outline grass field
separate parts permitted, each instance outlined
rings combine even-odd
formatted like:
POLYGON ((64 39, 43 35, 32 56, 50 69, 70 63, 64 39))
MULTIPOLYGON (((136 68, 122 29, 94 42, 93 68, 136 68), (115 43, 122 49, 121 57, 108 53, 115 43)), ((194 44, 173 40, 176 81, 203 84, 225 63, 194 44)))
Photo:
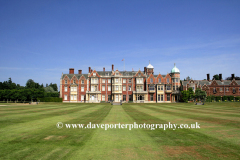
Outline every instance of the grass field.
POLYGON ((232 103, 208 103, 204 106, 180 103, 172 104, 124 104, 121 106, 113 106, 109 104, 76 104, 50 103, 35 105, 26 105, 0 104, 0 159, 240 159, 240 102, 232 103), (61 130, 55 126, 58 121, 64 124, 87 124, 90 122, 93 124, 132 124, 135 122, 139 124, 168 124, 169 122, 179 124, 191 124, 197 122, 200 124, 200 129, 165 129, 167 130, 159 129, 154 130, 146 129, 109 129, 106 131, 103 129, 76 129, 63 127, 61 130))

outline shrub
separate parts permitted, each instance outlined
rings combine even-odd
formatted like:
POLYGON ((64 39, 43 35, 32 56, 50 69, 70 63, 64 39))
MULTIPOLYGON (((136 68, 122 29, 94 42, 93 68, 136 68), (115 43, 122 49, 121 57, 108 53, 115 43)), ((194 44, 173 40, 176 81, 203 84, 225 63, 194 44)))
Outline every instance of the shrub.
POLYGON ((221 96, 216 96, 216 101, 219 102, 221 101, 221 96))

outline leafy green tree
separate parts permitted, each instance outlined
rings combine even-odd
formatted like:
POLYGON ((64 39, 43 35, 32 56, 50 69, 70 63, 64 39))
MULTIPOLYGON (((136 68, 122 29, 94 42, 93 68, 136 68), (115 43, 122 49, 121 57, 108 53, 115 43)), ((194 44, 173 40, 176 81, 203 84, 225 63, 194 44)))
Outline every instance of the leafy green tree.
POLYGON ((206 92, 201 90, 202 89, 197 88, 195 91, 195 98, 196 98, 200 101, 201 100, 205 102, 206 98, 206 94, 207 96, 206 92))
POLYGON ((35 82, 31 79, 29 79, 26 83, 26 88, 35 88, 35 82))
POLYGON ((188 88, 189 94, 189 100, 193 100, 194 98, 194 92, 192 88, 190 88, 192 87, 188 88))
POLYGON ((215 80, 219 80, 219 76, 220 75, 216 74, 214 75, 212 80, 215 79, 215 80))
POLYGON ((58 89, 57 84, 53 84, 51 82, 49 86, 51 86, 52 87, 54 91, 58 91, 58 89))
POLYGON ((181 97, 184 102, 188 102, 189 96, 189 91, 187 90, 183 90, 185 91, 181 91, 181 97))

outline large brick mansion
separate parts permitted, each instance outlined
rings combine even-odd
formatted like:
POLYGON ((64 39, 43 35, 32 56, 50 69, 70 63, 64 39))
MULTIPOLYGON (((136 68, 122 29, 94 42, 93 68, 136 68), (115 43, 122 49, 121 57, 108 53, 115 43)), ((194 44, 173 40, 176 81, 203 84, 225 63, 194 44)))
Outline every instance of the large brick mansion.
POLYGON ((144 67, 144 71, 124 71, 114 70, 114 64, 111 71, 106 71, 103 67, 103 71, 99 71, 93 70, 89 66, 88 74, 82 74, 82 70, 78 70, 77 74, 74 73, 74 69, 72 68, 69 69, 69 74, 62 74, 60 81, 60 97, 62 97, 64 102, 85 102, 90 103, 95 102, 95 103, 103 101, 105 102, 109 101, 120 102, 120 101, 125 102, 132 101, 136 103, 161 103, 166 102, 170 103, 179 101, 179 97, 180 93, 179 89, 180 85, 180 72, 175 63, 171 73, 164 75, 160 74, 154 74, 154 67, 149 63, 148 67, 144 67))

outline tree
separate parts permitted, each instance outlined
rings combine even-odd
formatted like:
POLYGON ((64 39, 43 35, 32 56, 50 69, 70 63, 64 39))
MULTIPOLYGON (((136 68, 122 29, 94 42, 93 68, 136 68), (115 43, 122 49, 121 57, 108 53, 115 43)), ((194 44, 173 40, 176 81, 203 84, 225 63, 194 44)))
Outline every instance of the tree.
POLYGON ((182 96, 181 97, 184 102, 188 102, 189 96, 189 91, 187 90, 183 90, 185 91, 181 91, 182 96))
POLYGON ((35 88, 35 82, 31 79, 29 79, 26 83, 26 88, 35 88))
POLYGON ((216 74, 214 75, 212 80, 215 79, 215 80, 219 80, 219 76, 220 75, 216 74))
POLYGON ((186 77, 187 82, 188 81, 192 79, 188 76, 189 77, 186 77))
MULTIPOLYGON (((224 80, 233 80, 232 77, 228 77, 224 80)), ((240 77, 237 76, 233 78, 235 78, 235 80, 240 80, 240 77)))
POLYGON ((194 92, 192 88, 190 88, 192 87, 188 88, 189 94, 189 100, 193 100, 194 96, 194 92))
POLYGON ((206 96, 207 96, 206 92, 201 90, 202 89, 197 88, 195 92, 195 96, 199 101, 202 100, 205 102, 206 96))
POLYGON ((49 87, 50 85, 52 87, 54 91, 58 91, 58 88, 56 83, 54 84, 50 83, 49 87))

